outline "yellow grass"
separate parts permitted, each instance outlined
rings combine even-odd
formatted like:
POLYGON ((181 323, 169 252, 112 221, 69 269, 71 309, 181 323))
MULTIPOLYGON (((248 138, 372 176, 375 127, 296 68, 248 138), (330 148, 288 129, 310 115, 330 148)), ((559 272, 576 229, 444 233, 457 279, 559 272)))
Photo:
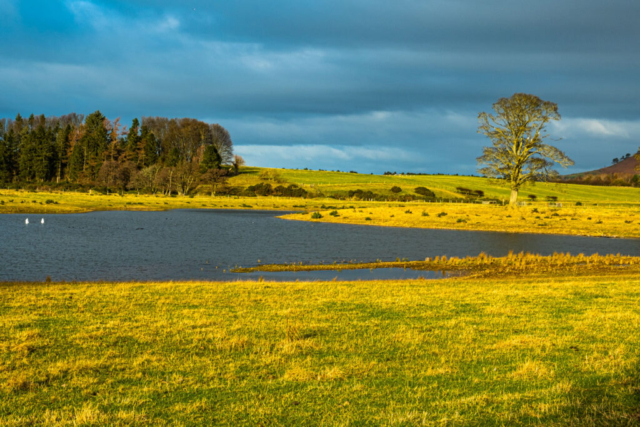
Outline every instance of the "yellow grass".
POLYGON ((355 209, 337 209, 337 216, 329 215, 334 209, 319 210, 322 219, 313 219, 306 213, 285 215, 281 218, 293 220, 315 221, 383 226, 441 229, 474 230, 521 233, 558 234, 618 237, 640 237, 640 207, 630 206, 607 207, 601 206, 570 206, 558 208, 541 205, 513 208, 495 205, 432 203, 403 203, 402 206, 384 206, 359 207, 355 209))
POLYGON ((0 205, 0 213, 76 213, 105 210, 142 210, 193 209, 236 209, 297 210, 305 208, 318 208, 327 200, 264 197, 260 198, 232 197, 215 197, 199 195, 193 197, 153 195, 120 194, 103 195, 98 193, 58 192, 33 192, 10 190, 0 190, 0 200, 5 203, 0 205))
POLYGON ((505 257, 493 257, 482 253, 478 256, 461 258, 457 257, 438 256, 420 261, 399 260, 390 262, 379 261, 365 263, 351 262, 347 263, 313 264, 294 263, 286 264, 265 264, 252 267, 236 267, 230 271, 238 273, 244 273, 260 271, 310 271, 391 268, 396 268, 435 271, 455 271, 476 277, 501 277, 526 274, 530 276, 535 275, 570 275, 574 277, 579 275, 600 274, 640 274, 640 257, 626 256, 609 254, 605 255, 594 254, 590 255, 579 254, 575 255, 558 253, 548 256, 526 253, 515 254, 511 252, 505 257))
POLYGON ((613 277, 480 279, 307 283, 208 283, 204 282, 136 283, 6 284, 0 286, 0 425, 20 426, 113 425, 489 425, 637 425, 640 376, 639 309, 640 274, 613 277))

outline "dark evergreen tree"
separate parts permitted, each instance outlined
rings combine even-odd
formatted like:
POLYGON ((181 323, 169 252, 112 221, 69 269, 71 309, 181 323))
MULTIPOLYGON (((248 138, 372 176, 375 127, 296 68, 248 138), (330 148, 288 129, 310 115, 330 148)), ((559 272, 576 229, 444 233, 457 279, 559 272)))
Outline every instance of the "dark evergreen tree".
POLYGON ((10 162, 10 149, 9 144, 7 140, 7 134, 3 134, 0 138, 0 183, 7 183, 12 181, 13 175, 13 168, 10 162))
POLYGON ((155 135, 151 132, 147 126, 143 125, 141 128, 141 133, 140 138, 141 138, 139 154, 139 165, 142 167, 148 167, 158 162, 160 151, 160 145, 155 135))
POLYGON ((82 176, 84 172, 85 158, 85 148, 78 141, 73 147, 71 153, 69 157, 68 166, 68 176, 70 180, 74 181, 78 181, 82 176))
POLYGON ((55 145, 55 139, 54 132, 45 128, 45 123, 44 116, 42 116, 38 123, 37 129, 31 133, 35 134, 34 143, 35 141, 34 154, 34 162, 32 166, 35 180, 39 182, 47 181, 52 178, 55 153, 54 149, 55 145))
POLYGON ((58 129, 56 135, 55 149, 54 170, 56 181, 59 182, 66 176, 66 170, 68 162, 68 155, 70 147, 69 139, 72 131, 72 126, 68 123, 64 129, 58 129))
POLYGON ((131 126, 127 135, 126 142, 125 156, 127 160, 137 164, 138 163, 139 153, 141 143, 140 128, 139 120, 136 118, 134 118, 131 126))
MULTIPOLYGON (((35 139, 36 137, 35 133, 30 130, 30 125, 23 127, 20 136, 19 175, 20 179, 28 182, 35 179, 35 172, 34 165, 36 160, 37 150, 37 143, 35 139)), ((32 122, 31 116, 28 123, 32 122)))
POLYGON ((202 174, 212 169, 219 169, 221 162, 221 157, 217 149, 212 145, 210 145, 205 148, 202 160, 200 164, 200 170, 202 174))
POLYGON ((168 155, 166 159, 166 165, 169 167, 173 167, 177 166, 180 162, 181 160, 179 148, 175 147, 168 153, 168 155))
POLYGON ((109 145, 109 136, 108 131, 105 125, 105 118, 98 110, 85 118, 85 132, 80 141, 80 145, 84 148, 83 169, 89 179, 93 180, 96 178, 109 145))
POLYGON ((18 171, 18 155, 17 138, 13 129, 9 129, 4 138, 4 149, 5 149, 2 162, 3 162, 4 177, 7 182, 11 182, 16 178, 18 171))

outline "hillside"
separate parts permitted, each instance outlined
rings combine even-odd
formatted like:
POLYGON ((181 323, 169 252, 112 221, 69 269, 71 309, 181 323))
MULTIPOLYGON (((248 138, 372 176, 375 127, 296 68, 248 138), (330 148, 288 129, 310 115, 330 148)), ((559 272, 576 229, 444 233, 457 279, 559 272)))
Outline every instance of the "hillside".
POLYGON ((565 177, 574 177, 588 175, 599 175, 603 174, 610 175, 614 174, 621 175, 634 175, 638 173, 637 169, 639 163, 633 155, 613 165, 595 170, 575 174, 567 175, 565 177))
MULTIPOLYGON (((259 177, 264 170, 276 171, 286 184, 296 184, 313 193, 320 192, 326 196, 346 196, 350 190, 359 189, 389 196, 393 195, 391 188, 398 185, 403 191, 395 195, 415 195, 415 187, 425 187, 433 191, 438 198, 454 198, 465 197, 456 192, 457 187, 483 191, 487 197, 508 200, 510 191, 505 184, 478 177, 446 175, 373 175, 342 172, 283 169, 271 169, 248 167, 243 169, 241 174, 229 180, 229 185, 243 187, 265 182, 259 177)), ((640 189, 628 187, 608 187, 558 183, 535 183, 522 189, 520 195, 524 201, 528 195, 536 195, 539 201, 544 201, 547 196, 557 197, 558 201, 587 202, 597 203, 606 202, 614 203, 640 201, 640 189)))

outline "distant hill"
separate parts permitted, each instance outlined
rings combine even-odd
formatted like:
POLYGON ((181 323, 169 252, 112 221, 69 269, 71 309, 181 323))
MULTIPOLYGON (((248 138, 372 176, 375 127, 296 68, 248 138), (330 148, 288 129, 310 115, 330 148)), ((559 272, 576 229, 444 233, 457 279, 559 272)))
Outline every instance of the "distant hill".
POLYGON ((604 174, 609 175, 615 174, 622 175, 634 175, 639 173, 636 169, 639 163, 634 156, 632 156, 610 166, 595 170, 567 175, 564 177, 575 177, 587 175, 600 175, 604 174))

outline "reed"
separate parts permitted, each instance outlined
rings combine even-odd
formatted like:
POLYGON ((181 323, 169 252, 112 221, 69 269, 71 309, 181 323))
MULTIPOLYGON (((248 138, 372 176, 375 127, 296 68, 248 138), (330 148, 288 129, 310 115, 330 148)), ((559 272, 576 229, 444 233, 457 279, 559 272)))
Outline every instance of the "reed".
POLYGON ((481 252, 477 257, 456 257, 438 256, 420 261, 399 260, 388 262, 380 261, 365 263, 352 262, 327 264, 303 264, 299 263, 283 264, 268 264, 245 268, 239 267, 231 271, 238 273, 246 273, 260 271, 304 271, 366 269, 387 268, 396 268, 437 271, 456 271, 472 273, 476 276, 505 276, 517 274, 535 274, 539 275, 563 273, 572 275, 583 274, 634 272, 640 272, 640 257, 624 256, 617 254, 602 255, 596 254, 585 256, 584 254, 572 255, 568 253, 557 253, 547 256, 523 252, 515 254, 511 252, 505 257, 493 257, 481 252))

